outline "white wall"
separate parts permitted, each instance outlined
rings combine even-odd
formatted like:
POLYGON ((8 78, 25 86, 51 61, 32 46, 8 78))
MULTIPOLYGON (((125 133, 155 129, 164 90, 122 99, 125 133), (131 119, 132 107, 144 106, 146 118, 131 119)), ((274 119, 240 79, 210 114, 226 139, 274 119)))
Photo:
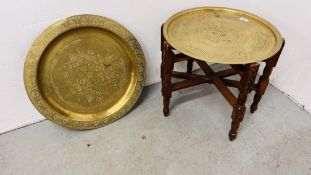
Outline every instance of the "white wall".
POLYGON ((24 89, 23 78, 23 65, 26 54, 32 43, 42 30, 58 19, 73 15, 87 13, 101 15, 114 19, 125 26, 136 36, 144 51, 147 64, 147 84, 151 84, 159 81, 160 50, 159 46, 160 38, 160 26, 172 14, 183 9, 199 6, 224 6, 236 8, 252 12, 267 19, 275 25, 281 32, 286 39, 287 44, 277 67, 272 77, 272 82, 274 85, 287 93, 300 103, 305 105, 306 109, 311 110, 311 87, 311 71, 307 66, 311 65, 311 60, 309 54, 311 39, 310 33, 311 29, 311 10, 310 12, 311 5, 309 0, 284 1, 285 0, 229 0, 135 0, 51 0, 47 1, 39 0, 1 0, 0 5, 0 80, 1 84, 0 89, 0 133, 20 127, 44 119, 35 109, 29 101, 24 89))

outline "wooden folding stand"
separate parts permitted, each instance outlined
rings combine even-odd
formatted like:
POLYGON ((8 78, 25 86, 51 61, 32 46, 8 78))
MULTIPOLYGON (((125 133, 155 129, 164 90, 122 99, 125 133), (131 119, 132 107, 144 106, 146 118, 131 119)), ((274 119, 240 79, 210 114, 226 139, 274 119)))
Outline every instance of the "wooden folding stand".
POLYGON ((173 91, 175 91, 194 86, 205 83, 214 84, 216 87, 222 94, 231 106, 233 107, 231 129, 229 133, 229 138, 232 142, 237 136, 237 132, 240 124, 243 120, 246 108, 245 104, 249 93, 254 90, 256 92, 251 107, 251 113, 256 112, 258 104, 266 90, 269 83, 269 77, 273 69, 276 65, 285 43, 284 38, 281 49, 273 56, 263 61, 265 63, 265 67, 263 73, 257 82, 255 82, 256 77, 260 64, 256 62, 248 64, 240 64, 230 65, 232 68, 217 72, 214 72, 210 66, 206 62, 193 58, 187 56, 181 53, 177 54, 173 52, 174 48, 166 41, 162 32, 161 37, 161 46, 162 56, 161 73, 162 85, 163 107, 163 112, 165 116, 169 116, 169 109, 170 99, 173 91), (180 72, 174 71, 174 63, 181 61, 187 61, 187 72, 180 72), (197 75, 192 73, 192 69, 194 60, 206 75, 197 75), (237 98, 227 87, 233 87, 238 88, 239 94, 237 98), (241 77, 240 81, 226 79, 226 78, 237 74, 241 77), (182 82, 172 83, 171 78, 185 79, 182 82))

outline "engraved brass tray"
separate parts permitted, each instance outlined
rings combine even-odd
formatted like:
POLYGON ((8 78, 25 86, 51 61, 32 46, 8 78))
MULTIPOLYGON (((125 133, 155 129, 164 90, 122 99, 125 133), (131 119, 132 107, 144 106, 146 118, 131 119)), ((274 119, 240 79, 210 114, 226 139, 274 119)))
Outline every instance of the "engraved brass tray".
POLYGON ((179 12, 168 19, 164 26, 163 31, 164 36, 168 43, 177 50, 191 57, 205 61, 216 63, 229 64, 245 64, 264 60, 269 58, 275 54, 281 48, 282 42, 282 37, 278 30, 271 24, 265 20, 255 15, 242 11, 234 9, 218 7, 200 7, 179 12))
POLYGON ((140 96, 144 84, 145 76, 145 62, 143 53, 139 44, 135 38, 126 28, 114 21, 104 17, 92 15, 79 15, 66 18, 55 23, 47 28, 36 40, 33 44, 26 58, 24 69, 24 81, 27 93, 32 103, 40 113, 50 120, 64 127, 80 130, 94 129, 108 124, 120 118, 130 110, 140 96))

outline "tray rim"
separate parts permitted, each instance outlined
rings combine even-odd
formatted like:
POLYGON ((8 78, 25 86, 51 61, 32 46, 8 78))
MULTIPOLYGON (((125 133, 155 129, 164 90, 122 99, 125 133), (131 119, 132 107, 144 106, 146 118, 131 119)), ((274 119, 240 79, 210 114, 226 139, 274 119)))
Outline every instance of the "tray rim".
POLYGON ((144 86, 146 74, 145 69, 146 65, 143 51, 137 40, 132 33, 119 23, 109 18, 102 16, 90 14, 82 14, 68 17, 59 20, 53 23, 40 33, 33 43, 27 54, 24 64, 23 78, 26 92, 33 106, 47 119, 61 126, 72 129, 79 130, 87 130, 99 128, 109 124, 121 118, 132 108, 139 98, 144 86), (40 92, 37 81, 37 70, 39 62, 44 51, 53 40, 58 36, 70 30, 80 28, 83 27, 95 27, 110 31, 119 36, 129 46, 137 60, 137 78, 134 89, 130 97, 120 109, 114 113, 102 119, 91 121, 81 121, 73 120, 61 114, 55 110, 45 101, 40 92))
POLYGON ((234 13, 238 13, 240 14, 249 16, 266 25, 273 33, 275 37, 276 41, 276 45, 273 51, 264 58, 258 59, 257 62, 263 61, 272 57, 281 49, 282 45, 284 39, 279 31, 273 24, 261 17, 249 12, 233 8, 224 7, 212 6, 206 6, 202 7, 196 7, 188 9, 183 10, 176 13, 167 19, 163 27, 163 35, 166 40, 172 47, 186 55, 190 57, 204 61, 207 61, 212 63, 227 64, 244 64, 253 63, 251 62, 241 62, 237 63, 228 61, 226 62, 216 62, 200 58, 196 58, 196 56, 188 52, 178 48, 175 43, 171 40, 168 33, 168 29, 171 22, 178 17, 185 14, 190 12, 203 10, 207 9, 214 10, 227 11, 234 13))

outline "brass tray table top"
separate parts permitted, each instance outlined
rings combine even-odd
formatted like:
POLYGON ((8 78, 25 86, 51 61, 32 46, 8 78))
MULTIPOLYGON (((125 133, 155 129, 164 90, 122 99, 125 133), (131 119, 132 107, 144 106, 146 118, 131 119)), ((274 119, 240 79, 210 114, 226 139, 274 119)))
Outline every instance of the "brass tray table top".
POLYGON ((242 11, 230 8, 216 7, 201 7, 186 10, 178 13, 168 19, 164 26, 163 34, 168 43, 177 50, 188 56, 204 61, 225 64, 246 64, 261 61, 269 58, 276 54, 281 48, 283 40, 278 30, 271 24, 265 20, 255 15, 242 11))
POLYGON ((41 114, 50 120, 64 127, 80 130, 94 129, 108 124, 118 119, 131 109, 139 97, 144 86, 145 74, 145 62, 143 52, 139 44, 135 38, 125 27, 110 19, 101 16, 91 15, 77 15, 60 20, 47 28, 36 40, 33 44, 26 58, 24 69, 24 82, 27 93, 32 103, 41 114))

